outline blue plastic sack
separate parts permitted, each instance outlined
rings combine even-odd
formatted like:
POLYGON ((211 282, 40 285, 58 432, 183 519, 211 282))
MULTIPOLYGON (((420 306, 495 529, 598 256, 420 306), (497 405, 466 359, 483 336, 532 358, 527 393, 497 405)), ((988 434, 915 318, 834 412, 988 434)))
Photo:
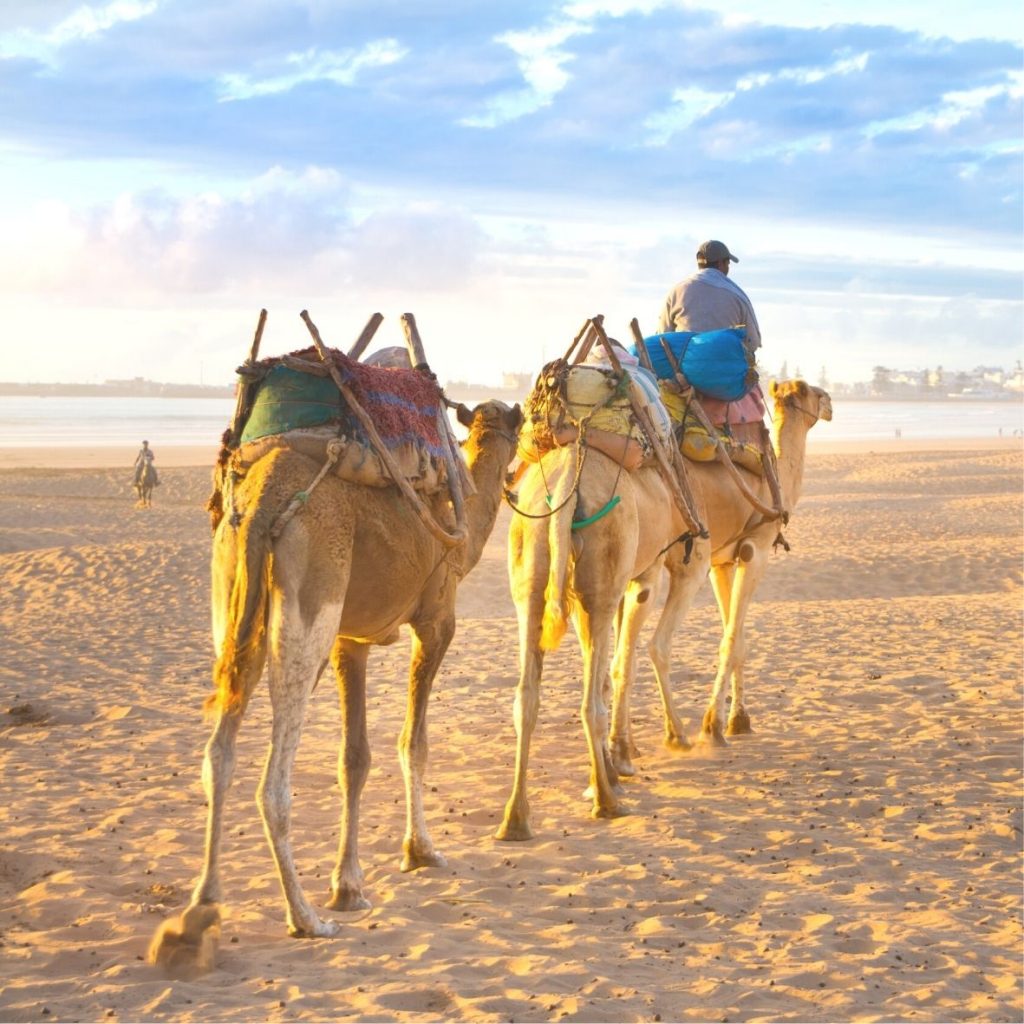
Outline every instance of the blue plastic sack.
MULTIPOLYGON (((697 333, 689 332, 670 332, 645 338, 645 342, 656 376, 660 379, 674 379, 674 372, 662 347, 662 338, 667 341, 687 380, 699 391, 711 397, 725 401, 735 401, 747 393, 757 380, 752 358, 748 354, 743 342, 746 335, 746 328, 738 327, 697 333)), ((638 354, 635 344, 631 349, 634 355, 638 354)))

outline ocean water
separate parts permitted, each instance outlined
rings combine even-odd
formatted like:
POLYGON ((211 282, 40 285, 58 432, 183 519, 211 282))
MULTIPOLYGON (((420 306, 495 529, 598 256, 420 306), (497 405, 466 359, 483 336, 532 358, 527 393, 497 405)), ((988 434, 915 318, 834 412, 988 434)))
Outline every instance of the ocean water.
MULTIPOLYGON (((94 447, 135 446, 146 438, 155 449, 164 446, 208 446, 214 451, 234 412, 234 398, 213 398, 0 396, 0 447, 28 447, 39 446, 94 447)), ((903 439, 994 438, 1024 431, 1024 403, 1017 401, 981 401, 897 402, 849 401, 834 400, 834 420, 811 431, 809 443, 813 449, 814 441, 894 439, 898 430, 903 439)), ((463 428, 456 426, 456 436, 463 436, 463 428)))

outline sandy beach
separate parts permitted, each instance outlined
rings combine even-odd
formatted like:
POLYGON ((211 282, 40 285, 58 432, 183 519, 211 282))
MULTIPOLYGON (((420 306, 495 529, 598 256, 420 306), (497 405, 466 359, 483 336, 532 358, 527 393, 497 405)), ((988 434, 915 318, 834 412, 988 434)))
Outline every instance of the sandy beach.
MULTIPOLYGON (((395 746, 404 711, 408 649, 404 642, 371 654, 370 733, 374 762, 363 798, 361 853, 372 910, 348 915, 339 938, 297 941, 286 936, 282 899, 253 798, 266 748, 270 702, 258 691, 240 736, 238 766, 224 834, 225 916, 217 969, 193 981, 170 980, 144 959, 157 924, 185 906, 201 863, 205 807, 199 772, 207 731, 200 710, 210 679, 208 490, 213 449, 158 449, 162 478, 151 510, 136 509, 128 484, 134 450, 0 449, 0 572, 3 584, 0 735, 0 1021, 1018 1021, 1022 1019, 1022 455, 1020 441, 1007 440, 811 446, 803 497, 786 534, 793 550, 775 555, 750 616, 747 689, 754 734, 684 754, 664 750, 653 671, 644 656, 633 702, 639 773, 628 785, 632 814, 609 822, 588 817, 585 743, 579 719, 581 656, 571 634, 548 660, 531 760, 534 841, 508 845, 492 838, 512 781, 517 630, 505 569, 508 508, 459 596, 460 624, 432 696, 426 814, 448 868, 399 872, 405 804, 395 746)), ((315 692, 294 776, 293 841, 308 892, 323 904, 338 842, 337 699, 328 677, 315 692)), ((707 586, 674 643, 676 701, 694 738, 714 674, 719 621, 707 586)))

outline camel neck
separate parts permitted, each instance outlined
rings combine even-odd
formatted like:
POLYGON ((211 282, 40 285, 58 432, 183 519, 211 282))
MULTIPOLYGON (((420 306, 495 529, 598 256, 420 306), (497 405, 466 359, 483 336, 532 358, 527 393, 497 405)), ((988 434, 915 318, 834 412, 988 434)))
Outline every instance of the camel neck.
POLYGON ((780 485, 786 504, 790 510, 794 508, 801 494, 805 466, 807 434, 812 424, 807 415, 798 409, 784 409, 780 417, 773 422, 772 441, 777 459, 780 485))
POLYGON ((493 528, 502 499, 502 485, 511 453, 498 435, 491 435, 487 443, 481 444, 477 438, 471 437, 466 445, 468 469, 476 492, 466 498, 466 507, 468 533, 465 558, 461 575, 467 574, 477 563, 493 528))

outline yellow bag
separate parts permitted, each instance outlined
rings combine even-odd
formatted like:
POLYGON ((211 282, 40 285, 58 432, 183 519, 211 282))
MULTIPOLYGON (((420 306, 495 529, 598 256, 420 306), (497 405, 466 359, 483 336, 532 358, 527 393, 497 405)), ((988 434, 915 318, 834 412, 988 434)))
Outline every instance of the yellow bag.
POLYGON ((680 444, 680 450, 685 457, 696 462, 711 462, 716 458, 717 450, 717 445, 715 440, 702 425, 692 420, 686 424, 680 444))

